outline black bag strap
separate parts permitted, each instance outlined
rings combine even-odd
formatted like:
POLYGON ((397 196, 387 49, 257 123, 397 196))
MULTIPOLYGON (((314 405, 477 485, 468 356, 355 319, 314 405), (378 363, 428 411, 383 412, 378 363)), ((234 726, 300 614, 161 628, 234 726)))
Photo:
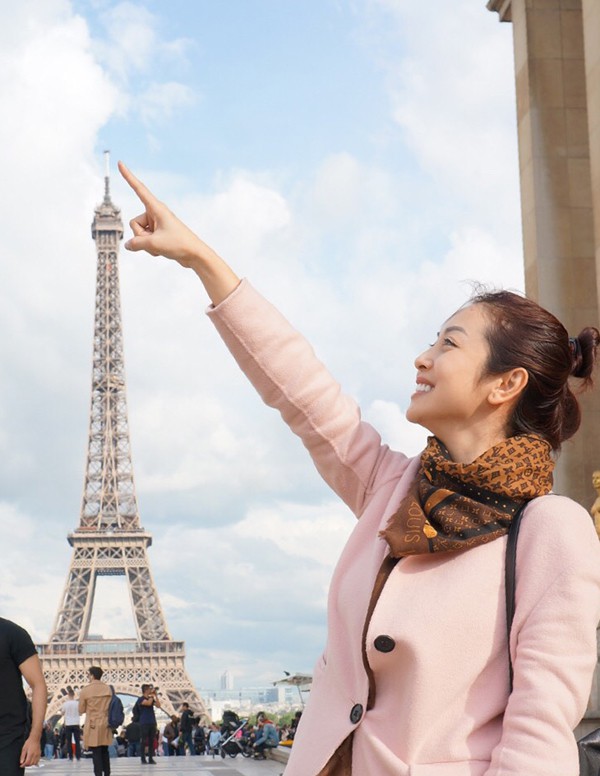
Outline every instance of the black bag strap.
POLYGON ((505 583, 506 605, 507 635, 507 641, 509 665, 509 683, 511 693, 513 686, 513 669, 510 651, 510 635, 515 612, 516 572, 516 553, 518 536, 522 517, 529 501, 525 501, 514 515, 508 532, 507 539, 505 566, 505 583))

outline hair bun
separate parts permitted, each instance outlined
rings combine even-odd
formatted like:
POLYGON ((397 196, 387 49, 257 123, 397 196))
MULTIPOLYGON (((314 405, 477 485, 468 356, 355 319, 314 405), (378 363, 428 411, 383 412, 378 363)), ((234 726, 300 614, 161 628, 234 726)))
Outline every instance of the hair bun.
POLYGON ((582 348, 578 337, 569 337, 569 346, 572 360, 571 373, 574 376, 578 376, 578 373, 581 367, 582 357, 582 348))
POLYGON ((569 338, 569 345, 572 358, 571 375, 575 377, 583 379, 587 382, 591 382, 591 376, 595 365, 598 347, 600 343, 600 332, 594 327, 585 327, 576 338, 572 337, 569 338))

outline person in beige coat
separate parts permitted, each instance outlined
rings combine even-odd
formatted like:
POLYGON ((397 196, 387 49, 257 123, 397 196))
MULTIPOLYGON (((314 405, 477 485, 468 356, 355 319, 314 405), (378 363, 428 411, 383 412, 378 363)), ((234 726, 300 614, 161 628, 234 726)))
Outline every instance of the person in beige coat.
POLYGON ((104 672, 100 667, 92 666, 89 670, 89 684, 81 690, 79 701, 79 713, 86 715, 83 731, 84 735, 84 747, 91 750, 94 770, 94 776, 110 776, 110 763, 108 751, 108 747, 112 742, 112 731, 108 724, 108 711, 112 695, 112 691, 108 685, 100 680, 104 672))

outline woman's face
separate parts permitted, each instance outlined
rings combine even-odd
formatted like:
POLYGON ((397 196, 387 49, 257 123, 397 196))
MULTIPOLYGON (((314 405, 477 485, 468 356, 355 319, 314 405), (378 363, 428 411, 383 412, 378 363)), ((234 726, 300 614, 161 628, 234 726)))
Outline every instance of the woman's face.
POLYGON ((471 305, 458 311, 444 324, 434 344, 416 358, 417 384, 406 414, 408 421, 420 424, 449 446, 452 434, 461 433, 473 426, 484 423, 490 408, 487 400, 493 383, 498 378, 482 376, 490 352, 485 335, 487 321, 482 305, 471 305))

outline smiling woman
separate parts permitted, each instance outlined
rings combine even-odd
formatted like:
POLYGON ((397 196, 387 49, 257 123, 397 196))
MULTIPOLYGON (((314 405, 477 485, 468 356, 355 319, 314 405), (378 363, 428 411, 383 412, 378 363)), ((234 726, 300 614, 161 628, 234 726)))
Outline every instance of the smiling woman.
POLYGON ((571 340, 559 322, 535 304, 516 295, 482 294, 448 320, 434 344, 416 359, 417 383, 407 417, 433 432, 423 453, 412 459, 389 449, 371 426, 363 422, 355 402, 344 394, 301 335, 121 164, 121 172, 142 201, 145 211, 130 222, 134 234, 125 247, 171 258, 198 274, 213 304, 208 314, 238 363, 268 405, 274 407, 304 443, 321 475, 359 519, 332 578, 329 601, 327 648, 315 667, 311 694, 294 741, 286 776, 577 776, 578 758, 572 731, 585 710, 596 659, 596 627, 600 613, 600 550, 590 515, 569 499, 551 495, 554 452, 579 426, 579 409, 567 382, 572 375, 589 384, 600 336, 594 328, 571 340), (507 536, 513 517, 528 505, 520 534, 515 614, 509 638, 514 681, 510 686, 504 595, 504 561, 507 536))
POLYGON ((417 375, 417 387, 406 414, 408 420, 422 425, 445 442, 453 459, 459 461, 472 461, 503 437, 511 401, 522 386, 520 373, 511 376, 510 385, 498 375, 484 375, 489 352, 486 336, 486 316, 481 306, 470 306, 457 312, 448 322, 434 344, 416 359, 417 375))
POLYGON ((589 387, 600 336, 597 329, 588 326, 577 338, 570 338, 564 326, 550 313, 531 300, 507 291, 477 293, 470 302, 451 317, 433 345, 416 359, 417 385, 407 412, 407 419, 420 424, 445 441, 453 459, 457 461, 472 461, 499 440, 522 433, 536 434, 547 441, 553 450, 559 450, 562 442, 573 436, 582 421, 579 405, 569 386, 569 377, 583 378, 583 388, 589 387), (424 403, 421 397, 435 388, 433 400, 424 403))

